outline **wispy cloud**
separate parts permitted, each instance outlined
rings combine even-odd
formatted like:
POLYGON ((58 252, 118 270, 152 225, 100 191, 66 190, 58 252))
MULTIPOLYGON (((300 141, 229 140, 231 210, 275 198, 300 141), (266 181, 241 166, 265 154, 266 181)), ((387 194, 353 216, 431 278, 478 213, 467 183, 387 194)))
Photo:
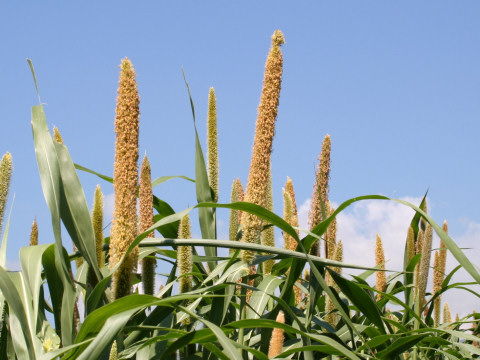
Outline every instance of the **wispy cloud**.
MULTIPOLYGON (((403 267, 403 257, 407 230, 414 214, 413 210, 406 206, 392 201, 376 200, 369 200, 355 203, 340 213, 337 218, 338 229, 337 234, 337 239, 342 239, 344 246, 344 262, 349 263, 368 266, 374 266, 375 262, 374 255, 374 249, 377 232, 383 241, 387 263, 386 268, 391 270, 400 271, 403 267)), ((464 290, 449 290, 443 297, 443 302, 448 301, 453 314, 459 313, 460 315, 470 313, 476 308, 480 310, 478 298, 464 290)), ((459 236, 454 239, 461 248, 470 248, 464 250, 470 259, 480 259, 480 251, 477 245, 480 238, 480 224, 472 221, 465 221, 465 227, 459 236)), ((308 214, 310 206, 310 199, 306 199, 299 208, 299 222, 301 228, 307 228, 308 214)), ((472 281, 472 277, 462 269, 453 277, 452 282, 467 282, 472 281)), ((447 272, 451 271, 459 263, 449 254, 447 262, 447 272)), ((401 199, 416 205, 420 203, 421 197, 406 197, 401 199)), ((438 248, 440 239, 434 234, 433 248, 438 248)), ((359 271, 346 269, 344 274, 358 274, 359 271)), ((475 285, 474 290, 480 293, 480 287, 475 285)), ((339 204, 333 204, 334 208, 339 204)), ((429 289, 432 285, 430 280, 429 289)))

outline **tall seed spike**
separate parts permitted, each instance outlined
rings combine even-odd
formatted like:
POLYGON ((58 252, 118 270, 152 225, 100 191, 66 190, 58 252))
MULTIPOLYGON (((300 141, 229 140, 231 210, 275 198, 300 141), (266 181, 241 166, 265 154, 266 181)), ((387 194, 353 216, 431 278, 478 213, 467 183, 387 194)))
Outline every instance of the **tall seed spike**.
POLYGON ((94 232, 96 248, 96 254, 98 266, 101 268, 105 265, 105 257, 103 249, 104 242, 103 225, 103 194, 100 185, 97 185, 95 191, 94 195, 94 199, 92 213, 92 221, 94 232))
MULTIPOLYGON (((236 179, 237 195, 237 201, 242 202, 245 200, 244 191, 243 186, 239 178, 236 179)), ((243 212, 239 210, 238 211, 238 218, 239 224, 241 223, 242 215, 243 212)))
MULTIPOLYGON (((272 332, 272 334, 269 346, 268 356, 269 358, 273 358, 275 357, 282 352, 284 341, 284 330, 280 328, 274 328, 272 332)), ((285 324, 285 317, 283 311, 279 311, 279 312, 276 318, 276 322, 281 324, 285 324)))
POLYGON ((448 302, 446 302, 443 309, 443 323, 451 323, 452 321, 451 313, 449 307, 448 302))
MULTIPOLYGON (((331 142, 330 135, 327 134, 324 139, 322 145, 322 149, 318 158, 319 163, 316 172, 315 182, 311 199, 311 207, 309 213, 309 218, 308 223, 311 230, 322 221, 324 220, 323 213, 327 205, 329 188, 330 168, 331 142)), ((312 246, 310 253, 314 255, 320 255, 320 250, 319 243, 317 240, 312 246)), ((327 249, 328 245, 326 245, 327 249)))
MULTIPOLYGON (((230 209, 229 228, 229 239, 234 242, 237 238, 238 230, 239 226, 238 211, 234 209, 230 209)), ((238 202, 238 193, 237 180, 239 179, 235 179, 232 185, 230 203, 238 202)), ((235 250, 231 248, 229 251, 231 255, 235 250)))
POLYGON ((433 230, 430 224, 427 223, 425 231, 424 238, 421 251, 422 255, 420 262, 419 279, 419 288, 420 300, 422 304, 424 302, 425 296, 428 279, 431 257, 431 253, 433 236, 433 230))
MULTIPOLYGON (((139 98, 133 65, 127 57, 120 64, 120 75, 116 109, 115 128, 116 137, 113 185, 115 194, 115 207, 112 224, 109 254, 111 268, 115 267, 137 235, 137 213, 138 155, 139 121, 139 98)), ((137 265, 138 249, 134 249, 127 257, 113 275, 112 280, 112 292, 115 299, 128 295, 131 290, 131 278, 137 265)))
POLYGON ((214 88, 212 86, 209 90, 208 103, 207 126, 207 144, 208 174, 209 184, 214 194, 214 202, 218 202, 219 182, 219 174, 218 151, 217 122, 216 97, 214 88))
MULTIPOLYGON (((179 284, 179 292, 184 293, 188 292, 192 290, 192 286, 193 278, 191 274, 193 269, 192 250, 192 246, 177 246, 177 265, 179 272, 179 276, 178 280, 179 284)), ((191 228, 190 224, 189 215, 187 214, 181 219, 178 231, 178 239, 191 239, 191 228)), ((185 325, 189 325, 191 321, 190 317, 187 317, 181 322, 185 325)), ((186 300, 183 305, 186 306, 191 302, 186 300)))
MULTIPOLYGON (((262 231, 261 238, 262 245, 268 246, 275 247, 275 229, 273 225, 262 231)), ((265 204, 266 209, 273 212, 273 198, 272 183, 272 179, 271 168, 270 168, 265 197, 266 197, 265 204)), ((275 260, 271 259, 263 262, 263 270, 264 274, 271 274, 271 271, 275 263, 275 260)))
MULTIPOLYGON (((377 233, 376 240, 375 251, 375 255, 376 267, 380 266, 380 270, 385 270, 385 258, 383 244, 381 238, 377 233)), ((381 292, 385 292, 386 288, 386 275, 384 271, 376 271, 376 290, 381 292)), ((377 301, 381 299, 382 295, 379 293, 377 293, 377 301)))
MULTIPOLYGON (((272 45, 266 61, 262 93, 257 117, 254 143, 245 197, 245 201, 263 206, 265 205, 265 194, 269 173, 271 154, 280 94, 283 65, 283 59, 280 45, 284 43, 284 37, 280 30, 276 30, 272 37, 272 45)), ((259 241, 262 224, 261 219, 256 216, 249 213, 242 214, 241 224, 243 233, 242 240, 248 243, 256 243, 259 241)), ((242 250, 242 259, 250 264, 255 255, 253 251, 249 250, 242 250)))
POLYGON ((416 253, 415 244, 415 240, 414 231, 412 227, 410 226, 408 230, 406 242, 407 262, 408 264, 412 260, 416 253))
MULTIPOLYGON (((192 272, 192 250, 191 246, 178 246, 177 251, 177 264, 179 271, 179 285, 180 293, 184 293, 190 291, 192 288, 192 275, 187 275, 192 272)), ((191 232, 190 221, 187 213, 180 221, 178 237, 180 239, 191 239, 191 232)))
MULTIPOLYGON (((336 239, 337 225, 337 221, 335 217, 330 224, 327 229, 325 243, 326 244, 325 248, 325 252, 328 253, 328 258, 333 260, 335 245, 336 247, 336 239)), ((335 209, 331 207, 330 201, 327 202, 327 206, 326 208, 328 209, 327 216, 328 216, 332 215, 335 211, 335 209)))
POLYGON ((13 165, 11 153, 5 153, 0 161, 0 234, 2 234, 3 219, 7 202, 11 179, 13 165))
MULTIPOLYGON (((440 270, 440 266, 439 262, 440 260, 440 256, 439 251, 435 251, 434 265, 433 288, 433 295, 434 295, 441 290, 441 285, 443 281, 443 277, 440 270)), ((441 317, 441 297, 440 295, 435 298, 434 303, 434 322, 435 326, 440 325, 441 317)))
MULTIPOLYGON (((446 246, 443 241, 440 242, 439 259, 439 269, 442 274, 445 275, 446 270, 447 250, 446 246)), ((443 231, 447 233, 448 235, 448 225, 446 220, 445 220, 442 227, 443 231)))
POLYGON ((35 246, 38 245, 38 225, 36 219, 33 220, 30 236, 30 241, 29 245, 31 246, 35 246))
MULTIPOLYGON (((335 247, 333 255, 333 260, 340 262, 343 262, 343 245, 342 240, 339 240, 335 247)), ((333 267, 333 269, 336 273, 341 274, 342 272, 342 268, 340 267, 333 267)))
MULTIPOLYGON (((153 203, 153 193, 151 179, 151 167, 147 156, 145 154, 142 164, 140 174, 139 194, 140 214, 140 233, 142 233, 149 229, 154 224, 153 203)), ((144 293, 150 295, 154 295, 155 281, 155 275, 156 259, 152 256, 147 256, 143 258, 141 263, 142 267, 142 281, 144 293)), ((154 233, 152 230, 147 237, 154 237, 154 233)))

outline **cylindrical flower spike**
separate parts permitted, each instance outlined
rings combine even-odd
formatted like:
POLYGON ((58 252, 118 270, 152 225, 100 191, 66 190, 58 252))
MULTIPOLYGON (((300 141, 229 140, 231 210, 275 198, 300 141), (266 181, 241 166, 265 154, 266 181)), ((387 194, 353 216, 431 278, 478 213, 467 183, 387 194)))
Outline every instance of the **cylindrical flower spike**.
MULTIPOLYGON (((257 118, 255 136, 248 180, 245 197, 245 201, 259 205, 265 205, 265 194, 269 173, 271 153, 281 86, 281 80, 283 65, 283 59, 280 47, 285 41, 282 31, 276 30, 272 37, 272 45, 266 63, 262 93, 257 118)), ((262 225, 261 219, 256 216, 249 213, 243 214, 241 223, 243 232, 242 241, 249 243, 258 243, 260 238, 260 233, 262 225)), ((242 250, 242 259, 249 263, 253 260, 254 252, 250 250, 242 250)))
POLYGON ((32 226, 30 236, 30 241, 29 245, 32 246, 38 245, 38 225, 36 219, 35 219, 32 224, 32 226))
POLYGON ((449 307, 448 303, 446 302, 444 306, 443 313, 443 323, 451 323, 452 321, 451 313, 449 307))
MULTIPOLYGON (((325 247, 325 252, 329 252, 328 253, 326 258, 333 259, 334 248, 336 247, 336 242, 337 222, 335 217, 332 222, 330 224, 327 229, 325 243, 329 245, 325 247)), ((329 200, 327 203, 327 207, 328 211, 327 216, 328 216, 332 215, 335 211, 335 209, 331 207, 330 202, 329 200)))
MULTIPOLYGON (((292 226, 291 222, 294 216, 293 213, 293 202, 290 193, 283 189, 283 219, 292 226)), ((289 233, 283 232, 284 242, 284 247, 285 249, 294 251, 296 248, 296 242, 289 233)))
MULTIPOLYGON (((275 247, 275 227, 271 226, 262 231, 261 238, 262 245, 268 246, 275 247)), ((266 195, 266 199, 265 208, 273 212, 273 200, 272 183, 272 179, 271 170, 270 168, 266 192, 265 197, 266 195)), ((276 262, 272 259, 263 262, 263 270, 264 274, 271 274, 271 271, 275 263, 276 262)))
POLYGON ((98 266, 101 268, 105 265, 105 258, 103 248, 104 243, 103 224, 103 194, 101 190, 100 185, 97 185, 95 191, 94 195, 94 199, 92 211, 92 221, 94 232, 96 247, 96 254, 98 266))
MULTIPOLYGON (((434 296, 441 288, 441 285, 443 281, 443 277, 440 271, 439 256, 440 258, 439 251, 435 251, 434 265, 433 288, 433 292, 434 296)), ((434 322, 435 326, 439 326, 441 319, 441 297, 439 294, 434 300, 434 322)))
MULTIPOLYGON (((280 354, 282 352, 284 341, 284 330, 280 328, 274 328, 272 332, 272 335, 269 347, 268 356, 269 358, 273 358, 280 354)), ((279 311, 278 316, 277 314, 276 322, 281 324, 285 324, 285 316, 283 312, 284 311, 279 311)))
POLYGON ((207 130, 207 144, 208 174, 209 184, 214 193, 213 201, 218 202, 219 182, 219 174, 218 151, 217 126, 216 98, 214 89, 212 86, 209 90, 208 103, 207 130))
MULTIPOLYGON (((385 258, 383 244, 381 239, 377 233, 376 240, 375 251, 375 255, 376 267, 380 266, 380 270, 385 270, 385 258)), ((386 275, 384 271, 376 271, 376 290, 383 292, 386 290, 386 275)), ((377 301, 381 299, 382 295, 379 293, 377 293, 377 301)))
POLYGON ((415 245, 414 229, 410 226, 408 230, 406 242, 407 261, 409 261, 406 263, 410 263, 410 262, 415 255, 416 252, 415 245))
MULTIPOLYGON (((298 211, 297 209, 295 193, 292 180, 287 176, 287 181, 285 185, 284 196, 284 220, 288 222, 291 226, 295 227, 299 227, 298 220, 298 211), (285 195, 288 194, 288 196, 285 195)), ((285 240, 285 247, 286 249, 294 251, 298 245, 294 238, 293 238, 287 234, 284 234, 285 240)))
MULTIPOLYGON (((177 251, 177 266, 179 270, 179 289, 180 293, 184 293, 190 291, 192 288, 192 275, 188 275, 192 272, 192 250, 191 246, 178 246, 177 251)), ((180 239, 191 239, 191 232, 190 221, 187 213, 180 221, 178 237, 180 239)))
MULTIPOLYGON (((313 191, 311 199, 311 205, 308 222, 309 224, 310 230, 314 228, 319 223, 324 220, 323 214, 324 210, 328 216, 326 209, 328 198, 330 171, 331 140, 329 135, 327 134, 324 139, 322 145, 322 149, 318 159, 319 161, 317 169, 313 191)), ((311 246, 310 253, 313 255, 319 255, 320 253, 319 241, 317 241, 311 246)), ((328 244, 326 243, 325 247, 328 248, 328 244)), ((324 255, 327 257, 328 253, 324 255)))
MULTIPOLYGON (((185 293, 191 291, 193 278, 191 274, 192 272, 193 261, 192 260, 192 247, 188 246, 177 246, 177 267, 179 271, 179 275, 178 279, 179 285, 179 293, 185 293)), ((181 219, 178 231, 178 239, 191 239, 191 228, 190 224, 189 215, 187 214, 181 219)), ((187 317, 181 322, 185 325, 189 325, 191 321, 190 317, 187 317)), ((189 303, 189 301, 185 301, 184 304, 186 307, 189 303)))
POLYGON ((5 153, 0 161, 0 234, 2 234, 3 219, 8 198, 8 194, 10 186, 13 165, 11 153, 5 153))
POLYGON ((109 356, 109 360, 117 360, 118 358, 117 343, 115 339, 112 345, 109 356))
MULTIPOLYGON (((140 215, 140 233, 142 233, 148 229, 154 224, 153 203, 153 194, 151 180, 151 167, 147 156, 145 155, 141 168, 140 176, 139 193, 140 215)), ((153 295, 155 286, 155 275, 156 259, 152 256, 147 256, 142 259, 142 282, 145 295, 146 294, 153 295)), ((146 237, 154 237, 154 232, 152 232, 146 237)))
MULTIPOLYGON (((233 241, 237 240, 237 236, 239 229, 241 212, 234 209, 230 209, 229 233, 229 239, 233 241)), ((231 203, 241 201, 243 201, 243 188, 239 179, 238 178, 232 183, 231 197, 230 199, 231 203)), ((231 248, 229 251, 231 255, 235 250, 231 248)))
POLYGON ((433 234, 433 230, 430 224, 427 223, 424 235, 421 251, 422 257, 420 261, 419 278, 419 289, 420 303, 423 304, 425 297, 426 289, 428 281, 429 268, 430 268, 431 253, 433 234))
MULTIPOLYGON (((120 260, 137 235, 137 211, 138 159, 139 117, 139 98, 135 76, 135 71, 129 59, 122 59, 118 92, 115 124, 116 140, 113 184, 115 193, 115 209, 112 224, 109 254, 110 258, 110 267, 113 268, 120 260)), ((131 290, 131 279, 133 272, 137 265, 138 249, 134 249, 127 257, 113 275, 112 280, 112 292, 115 299, 128 295, 131 290)))

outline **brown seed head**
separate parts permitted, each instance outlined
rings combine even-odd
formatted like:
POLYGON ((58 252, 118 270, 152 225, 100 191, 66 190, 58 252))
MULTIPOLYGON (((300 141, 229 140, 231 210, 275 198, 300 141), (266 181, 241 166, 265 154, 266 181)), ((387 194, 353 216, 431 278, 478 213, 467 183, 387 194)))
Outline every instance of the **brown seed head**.
MULTIPOLYGON (((268 246, 275 247, 275 227, 271 226, 262 231, 261 237, 261 241, 262 245, 268 246)), ((267 184, 266 193, 265 195, 266 199, 265 204, 265 208, 273 212, 273 201, 272 184, 272 180, 271 171, 269 171, 269 176, 267 184)), ((263 270, 264 274, 270 274, 273 267, 275 263, 275 260, 271 259, 263 262, 263 270)))
POLYGON ((30 239, 30 244, 28 245, 33 246, 38 245, 38 225, 36 219, 33 222, 31 230, 30 239))
MULTIPOLYGON (((282 352, 284 341, 284 330, 279 328, 274 328, 272 332, 272 335, 269 347, 268 358, 272 358, 276 356, 282 352)), ((277 323, 284 324, 285 322, 285 317, 283 311, 279 311, 276 320, 277 323)))
MULTIPOLYGON (((122 59, 117 101, 115 124, 116 141, 113 185, 115 194, 115 207, 112 224, 110 246, 110 267, 114 267, 124 255, 126 251, 137 235, 137 206, 138 165, 139 109, 139 98, 134 69, 129 59, 122 59)), ((137 263, 138 248, 130 253, 113 276, 112 283, 114 297, 119 298, 129 294, 131 289, 131 277, 137 263)))
MULTIPOLYGON (((375 251, 375 255, 376 267, 380 266, 380 269, 383 270, 385 269, 385 260, 383 244, 381 239, 377 233, 376 240, 375 251)), ((384 271, 376 271, 376 287, 377 291, 385 292, 386 288, 386 275, 384 271)), ((382 296, 379 292, 377 295, 377 300, 380 300, 382 296)))
MULTIPOLYGON (((147 156, 145 154, 142 164, 140 174, 139 193, 140 215, 140 233, 142 233, 149 229, 154 224, 153 203, 153 194, 151 180, 151 167, 147 156)), ((142 259, 142 280, 144 292, 146 294, 153 295, 155 286, 155 275, 156 259, 152 256, 147 256, 142 259)), ((147 237, 154 237, 154 233, 152 230, 147 237)))
MULTIPOLYGON (((327 216, 328 214, 326 209, 328 198, 330 172, 331 136, 327 134, 324 139, 322 145, 322 149, 318 159, 319 161, 317 169, 313 191, 311 199, 311 207, 309 213, 309 218, 308 223, 311 230, 322 221, 325 220, 323 214, 324 210, 327 216)), ((310 254, 319 255, 319 246, 317 241, 312 247, 310 254)))
POLYGON ((103 249, 104 240, 103 227, 103 194, 101 190, 100 185, 97 185, 95 191, 94 195, 94 199, 92 213, 92 221, 94 232, 96 246, 96 250, 97 260, 99 267, 104 267, 105 260, 103 249))
POLYGON ((0 161, 0 234, 2 233, 2 229, 3 219, 7 202, 10 185, 11 178, 13 165, 11 153, 5 153, 0 161))
MULTIPOLYGON (((245 196, 245 201, 264 206, 266 189, 269 174, 270 160, 275 129, 275 124, 279 102, 283 64, 283 60, 280 45, 284 43, 284 36, 278 29, 272 37, 272 46, 266 61, 264 79, 262 93, 257 118, 255 136, 247 186, 245 196)), ((242 214, 242 226, 243 234, 242 241, 250 243, 257 243, 260 238, 260 234, 262 223, 261 219, 249 213, 242 214)), ((242 253, 242 259, 250 263, 254 256, 254 252, 245 250, 242 253)))
POLYGON ((215 92, 213 86, 209 90, 208 103, 207 126, 207 146, 208 172, 209 184, 212 189, 214 193, 214 202, 218 202, 219 180, 218 146, 217 131, 217 122, 216 99, 215 92))

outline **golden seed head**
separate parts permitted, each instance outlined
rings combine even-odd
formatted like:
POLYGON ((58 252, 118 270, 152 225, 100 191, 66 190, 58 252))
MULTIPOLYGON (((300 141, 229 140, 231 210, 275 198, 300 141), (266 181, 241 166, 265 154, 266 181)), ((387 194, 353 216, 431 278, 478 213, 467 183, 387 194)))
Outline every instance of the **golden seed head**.
MULTIPOLYGON (((274 226, 270 226, 261 233, 261 241, 262 245, 275 247, 275 230, 274 226)), ((269 176, 265 195, 266 199, 265 204, 265 208, 273 212, 273 201, 272 184, 272 180, 271 171, 269 171, 269 176)), ((264 274, 270 274, 273 267, 275 263, 275 260, 271 259, 263 262, 263 270, 264 274)))
MULTIPOLYGON (((283 190, 283 198, 284 202, 283 206, 284 208, 283 215, 283 219, 290 225, 294 227, 299 227, 298 220, 297 210, 295 206, 296 203, 295 198, 295 194, 292 182, 290 178, 287 178, 287 181, 283 190)), ((288 250, 295 251, 297 244, 296 240, 290 235, 285 232, 283 233, 284 241, 284 248, 288 250)))
POLYGON ((423 239, 421 247, 421 252, 422 256, 420 261, 419 276, 419 280, 418 284, 421 303, 422 303, 425 296, 426 289, 428 280, 428 275, 430 266, 431 254, 432 241, 433 237, 433 232, 432 228, 430 224, 426 223, 425 233, 423 235, 423 239))
MULTIPOLYGON (((272 358, 276 356, 282 352, 284 341, 284 330, 279 328, 274 328, 272 332, 272 335, 269 347, 268 356, 270 358, 272 358)), ((277 323, 284 324, 285 322, 285 317, 283 311, 279 311, 276 320, 277 323)))
POLYGON ((216 99, 214 88, 212 86, 209 90, 208 103, 207 126, 207 146, 208 172, 209 184, 214 193, 214 202, 218 202, 219 180, 218 146, 217 129, 217 122, 216 99))
POLYGON ((415 255, 416 252, 415 247, 415 242, 414 231, 412 227, 410 226, 408 230, 406 242, 406 248, 408 263, 410 263, 410 262, 415 255))
MULTIPOLYGON (((437 293, 441 289, 441 285, 443 281, 443 274, 439 270, 439 264, 440 256, 439 251, 435 251, 434 265, 433 288, 433 294, 437 293)), ((441 308, 440 309, 441 303, 441 297, 440 295, 434 299, 434 322, 436 326, 440 324, 441 308)))
MULTIPOLYGON (((335 247, 336 243, 337 221, 335 217, 329 225, 327 229, 325 241, 325 253, 327 254, 327 258, 332 259, 333 257, 333 250, 335 247)), ((335 209, 331 207, 330 201, 328 201, 327 204, 327 210, 328 208, 327 216, 328 216, 332 215, 335 211, 335 209)))
MULTIPOLYGON (((383 270, 385 269, 385 260, 383 244, 381 239, 377 233, 376 237, 375 254, 376 267, 380 266, 380 269, 383 270)), ((385 292, 386 288, 386 275, 384 271, 376 271, 376 287, 377 291, 385 292)), ((377 295, 377 300, 381 300, 381 295, 379 292, 377 295)))
POLYGON ((292 202, 292 204, 293 216, 298 217, 296 198, 293 183, 290 177, 287 177, 287 180, 285 186, 285 191, 287 191, 290 195, 292 202))
POLYGON ((443 323, 451 323, 452 321, 451 314, 448 303, 446 302, 444 306, 443 313, 443 323))
POLYGON ((116 360, 118 359, 117 344, 115 339, 110 350, 109 360, 116 360))
MULTIPOLYGON (((323 212, 328 215, 327 207, 329 186, 330 169, 331 140, 329 135, 327 134, 324 139, 322 145, 322 149, 318 158, 319 162, 317 167, 314 185, 311 200, 311 207, 310 207, 308 223, 311 230, 322 221, 324 220, 323 212)), ((319 241, 316 241, 312 246, 310 253, 314 255, 320 255, 320 250, 319 241)))
MULTIPOLYGON (((148 229, 154 224, 153 203, 153 194, 151 180, 151 167, 147 156, 145 154, 142 164, 140 174, 139 193, 140 215, 140 233, 142 233, 148 229)), ((155 275, 156 259, 152 256, 147 256, 142 259, 142 282, 145 295, 146 294, 153 295, 155 286, 155 275)), ((147 237, 154 237, 154 233, 153 230, 147 237)))
MULTIPOLYGON (((240 219, 240 211, 234 209, 230 209, 229 235, 229 240, 236 241, 240 223, 239 217, 240 219)), ((237 178, 232 185, 230 202, 232 203, 240 201, 239 196, 239 190, 243 192, 242 186, 239 179, 237 178)), ((236 250, 230 248, 230 255, 236 250)))
POLYGON ((7 202, 11 179, 13 165, 11 153, 7 152, 3 156, 0 162, 0 234, 2 233, 2 229, 3 219, 7 202))
MULTIPOLYGON (((343 262, 343 244, 341 240, 339 240, 335 247, 333 254, 333 260, 340 262, 343 262)), ((338 273, 341 274, 342 272, 342 268, 340 267, 334 267, 333 270, 338 273)))
POLYGON ((94 195, 94 199, 92 213, 92 221, 94 232, 96 247, 96 253, 98 265, 99 267, 103 267, 105 264, 103 248, 104 241, 103 226, 103 194, 101 190, 100 185, 97 185, 95 191, 94 195))
MULTIPOLYGON (((245 201, 256 204, 261 206, 265 206, 265 196, 267 183, 270 170, 270 160, 271 154, 280 94, 282 73, 283 69, 283 60, 280 46, 283 42, 281 33, 277 30, 274 35, 271 48, 266 61, 262 93, 257 118, 254 142, 245 197, 245 201)), ((243 234, 242 241, 250 243, 257 243, 260 238, 260 234, 262 223, 261 219, 253 215, 247 213, 242 215, 242 224, 243 234)), ((250 263, 255 255, 252 251, 242 250, 242 259, 250 263)))
MULTIPOLYGON (((177 266, 179 270, 179 285, 180 293, 184 293, 190 291, 192 287, 192 275, 186 275, 192 272, 192 246, 178 246, 177 251, 177 266)), ((191 239, 191 231, 190 222, 188 214, 181 219, 178 232, 178 239, 191 239)))
POLYGON ((63 139, 60 133, 58 128, 55 125, 53 128, 53 137, 54 141, 60 144, 64 145, 63 139))
MULTIPOLYGON (((446 270, 447 250, 446 246, 443 241, 440 242, 439 259, 439 269, 444 275, 446 270)), ((448 225, 446 220, 445 220, 442 227, 443 231, 445 231, 448 235, 448 225)))
POLYGON ((38 225, 36 219, 33 222, 31 229, 30 240, 30 244, 28 245, 33 246, 38 245, 38 225))
MULTIPOLYGON (((115 123, 115 131, 116 135, 114 173, 113 183, 115 195, 115 207, 112 224, 110 246, 110 266, 114 267, 124 255, 126 251, 137 235, 137 216, 138 154, 139 120, 139 98, 135 76, 135 71, 129 59, 125 58, 121 61, 115 123)), ((112 283, 114 297, 118 298, 129 294, 131 289, 131 277, 137 263, 138 248, 130 253, 113 276, 112 283)))

